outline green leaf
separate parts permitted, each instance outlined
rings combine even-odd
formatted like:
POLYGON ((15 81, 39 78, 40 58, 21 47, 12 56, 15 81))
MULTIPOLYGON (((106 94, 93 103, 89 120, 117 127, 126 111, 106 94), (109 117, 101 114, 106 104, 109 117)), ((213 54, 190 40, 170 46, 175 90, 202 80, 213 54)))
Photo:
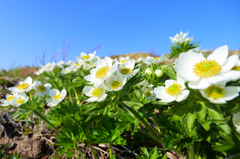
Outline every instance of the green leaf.
POLYGON ((201 121, 203 121, 204 120, 206 116, 207 108, 204 102, 199 102, 201 103, 197 103, 194 112, 195 110, 196 118, 199 119, 201 121))

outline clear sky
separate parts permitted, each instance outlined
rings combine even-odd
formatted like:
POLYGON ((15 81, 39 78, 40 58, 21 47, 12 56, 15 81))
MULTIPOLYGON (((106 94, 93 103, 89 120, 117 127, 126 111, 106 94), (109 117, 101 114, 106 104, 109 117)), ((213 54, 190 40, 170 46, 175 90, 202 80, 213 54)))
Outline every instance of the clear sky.
MULTIPOLYGON (((80 53, 89 51, 100 45, 101 45, 97 52, 100 57, 121 54, 136 52, 153 52, 158 55, 169 53, 171 43, 169 36, 173 37, 177 33, 189 31, 189 37, 193 36, 193 42, 200 42, 201 49, 215 49, 220 46, 224 45, 228 45, 230 50, 238 50, 240 43, 240 0, 151 0, 67 0, 0 0, 0 69, 7 69, 19 66, 37 66, 35 56, 42 56, 46 47, 45 62, 49 61, 54 53, 63 48, 63 42, 65 38, 65 51, 67 48, 69 39, 71 38, 69 52, 67 60, 75 60, 80 53)), ((57 59, 62 61, 62 52, 57 59)))

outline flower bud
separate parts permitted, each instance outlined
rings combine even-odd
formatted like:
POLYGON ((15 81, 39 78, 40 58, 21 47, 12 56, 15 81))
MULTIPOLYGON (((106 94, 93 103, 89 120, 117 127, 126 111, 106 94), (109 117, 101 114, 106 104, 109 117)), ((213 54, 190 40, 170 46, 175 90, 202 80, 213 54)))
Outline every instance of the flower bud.
POLYGON ((155 73, 157 77, 162 77, 163 73, 163 71, 159 69, 155 70, 155 73))
POLYGON ((151 75, 152 73, 150 69, 149 68, 145 70, 145 74, 151 75))
POLYGON ((240 112, 233 114, 233 120, 232 118, 233 123, 236 128, 236 130, 239 134, 240 132, 240 112))

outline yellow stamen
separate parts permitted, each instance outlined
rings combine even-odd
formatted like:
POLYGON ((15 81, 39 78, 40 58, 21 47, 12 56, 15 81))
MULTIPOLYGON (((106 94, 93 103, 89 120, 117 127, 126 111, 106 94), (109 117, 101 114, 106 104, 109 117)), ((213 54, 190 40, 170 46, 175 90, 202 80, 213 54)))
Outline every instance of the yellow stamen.
POLYGON ((24 99, 20 98, 14 103, 21 104, 24 102, 24 99))
POLYGON ((103 90, 103 88, 99 87, 97 88, 95 88, 91 93, 92 97, 96 98, 97 97, 98 97, 102 94, 103 90))
POLYGON ((108 66, 104 66, 104 67, 97 69, 99 70, 95 73, 95 77, 101 79, 105 76, 106 76, 106 75, 110 69, 110 67, 108 66))
POLYGON ((86 60, 90 58, 90 55, 86 55, 84 56, 81 57, 86 60))
POLYGON ((231 70, 238 71, 240 71, 240 65, 236 64, 231 70))
POLYGON ((36 88, 41 92, 45 92, 46 91, 46 87, 44 85, 40 85, 36 88))
POLYGON ((54 96, 53 100, 56 100, 62 98, 62 95, 60 94, 58 94, 54 96))
POLYGON ((120 87, 121 85, 121 81, 119 80, 115 81, 113 81, 110 85, 112 89, 116 89, 120 87))
POLYGON ((170 95, 175 96, 181 93, 181 85, 176 83, 175 81, 174 84, 173 84, 167 88, 165 89, 166 93, 170 95))
POLYGON ((126 68, 122 67, 120 71, 122 75, 123 74, 130 74, 132 71, 132 69, 128 68, 126 68))
POLYGON ((65 70, 64 73, 68 73, 69 71, 70 70, 65 70))
POLYGON ((10 95, 6 101, 10 101, 14 98, 15 98, 12 94, 11 97, 10 95))
POLYGON ((151 96, 151 92, 149 90, 145 90, 146 97, 147 96, 151 96))
POLYGON ((75 63, 75 67, 79 66, 80 64, 81 63, 77 63, 76 65, 75 63))
POLYGON ((217 74, 221 71, 221 67, 216 61, 212 60, 202 60, 202 61, 194 65, 193 72, 194 74, 195 72, 196 76, 201 77, 208 77, 213 76, 217 74))
POLYGON ((126 62, 126 59, 125 59, 121 61, 122 64, 126 62))
POLYGON ((160 57, 156 57, 155 59, 154 57, 154 60, 158 60, 159 58, 160 57))
POLYGON ((24 83, 20 84, 18 87, 17 85, 17 89, 23 90, 27 88, 28 87, 28 83, 24 83))
POLYGON ((208 96, 209 97, 213 97, 211 98, 217 99, 222 98, 225 94, 227 92, 222 90, 224 89, 218 86, 212 85, 213 86, 209 86, 205 91, 208 96))

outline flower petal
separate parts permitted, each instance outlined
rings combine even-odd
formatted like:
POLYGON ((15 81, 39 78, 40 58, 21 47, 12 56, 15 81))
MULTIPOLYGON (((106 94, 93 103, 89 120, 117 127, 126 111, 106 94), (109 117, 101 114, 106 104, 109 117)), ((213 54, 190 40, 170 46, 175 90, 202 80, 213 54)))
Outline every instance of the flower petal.
POLYGON ((210 60, 215 60, 217 62, 221 65, 226 61, 228 54, 228 47, 229 46, 225 45, 224 46, 217 48, 213 53, 209 55, 207 59, 210 60))

